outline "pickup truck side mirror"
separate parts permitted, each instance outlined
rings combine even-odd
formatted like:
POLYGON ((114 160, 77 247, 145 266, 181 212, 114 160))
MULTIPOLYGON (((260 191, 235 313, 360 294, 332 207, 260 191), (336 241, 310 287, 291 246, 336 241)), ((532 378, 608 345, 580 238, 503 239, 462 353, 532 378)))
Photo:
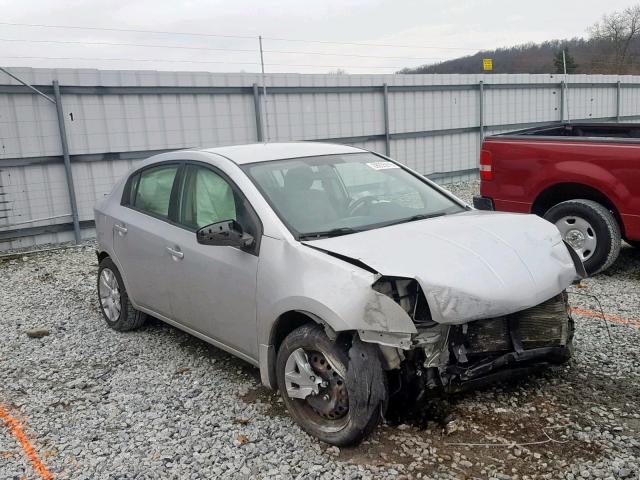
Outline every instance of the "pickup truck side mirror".
POLYGON ((252 236, 244 232, 242 227, 236 220, 227 220, 218 222, 200 228, 196 233, 198 243, 205 245, 224 246, 230 246, 242 249, 251 247, 255 241, 252 236))

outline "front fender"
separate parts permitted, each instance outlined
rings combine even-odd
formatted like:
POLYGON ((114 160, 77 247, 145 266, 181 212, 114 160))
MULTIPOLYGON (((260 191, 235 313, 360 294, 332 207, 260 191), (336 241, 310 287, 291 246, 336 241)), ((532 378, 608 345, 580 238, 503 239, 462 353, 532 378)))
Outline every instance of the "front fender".
POLYGON ((416 329, 411 319, 401 307, 390 298, 373 290, 372 285, 380 276, 358 266, 302 244, 266 237, 262 240, 258 278, 257 313, 259 344, 269 344, 272 329, 274 324, 282 314, 292 311, 308 312, 319 318, 335 331, 358 330, 403 333, 415 333, 416 329))

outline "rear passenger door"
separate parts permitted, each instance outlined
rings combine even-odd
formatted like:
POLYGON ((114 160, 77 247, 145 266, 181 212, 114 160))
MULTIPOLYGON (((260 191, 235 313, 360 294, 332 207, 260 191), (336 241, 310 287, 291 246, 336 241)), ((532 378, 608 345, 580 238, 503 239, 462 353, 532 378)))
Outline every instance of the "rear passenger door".
POLYGON ((123 207, 118 210, 118 218, 114 219, 114 239, 115 253, 125 279, 128 292, 136 304, 162 316, 172 318, 169 291, 171 279, 169 274, 176 263, 167 248, 171 243, 171 238, 179 228, 171 224, 171 219, 175 214, 175 199, 181 163, 174 162, 151 165, 133 174, 126 184, 122 202, 123 207))

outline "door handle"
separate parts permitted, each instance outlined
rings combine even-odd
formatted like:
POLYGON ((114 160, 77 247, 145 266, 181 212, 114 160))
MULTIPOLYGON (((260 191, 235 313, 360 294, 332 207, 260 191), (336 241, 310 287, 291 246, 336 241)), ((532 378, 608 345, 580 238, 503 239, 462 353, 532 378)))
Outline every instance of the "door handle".
POLYGON ((124 225, 116 224, 112 227, 122 235, 126 234, 128 230, 124 225))
POLYGON ((180 251, 170 247, 166 247, 166 250, 176 259, 183 259, 184 255, 184 253, 180 251))

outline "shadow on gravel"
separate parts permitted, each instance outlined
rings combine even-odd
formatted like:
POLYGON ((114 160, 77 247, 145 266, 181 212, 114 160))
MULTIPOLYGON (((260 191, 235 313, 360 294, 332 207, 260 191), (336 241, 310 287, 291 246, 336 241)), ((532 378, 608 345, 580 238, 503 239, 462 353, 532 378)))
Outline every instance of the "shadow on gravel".
POLYGON ((624 276, 636 279, 640 279, 640 248, 634 248, 627 245, 623 244, 618 258, 610 268, 596 275, 596 277, 602 276, 609 277, 624 276))
MULTIPOLYGON (((565 430, 573 425, 573 420, 562 415, 567 409, 567 405, 559 401, 556 394, 567 395, 563 390, 573 391, 575 387, 565 383, 564 373, 547 372, 522 379, 453 395, 436 394, 418 410, 409 405, 392 405, 384 422, 368 439, 358 446, 339 449, 337 460, 352 464, 378 466, 394 464, 413 465, 414 473, 432 474, 444 468, 448 471, 463 474, 462 478, 483 477, 493 468, 506 472, 514 470, 521 474, 550 473, 557 472, 560 467, 580 459, 593 459, 603 454, 599 446, 577 440, 565 434, 565 430)), ((279 417, 287 414, 278 395, 263 387, 258 387, 241 398, 246 402, 267 404, 265 414, 279 417)), ((583 402, 578 398, 574 398, 578 405, 583 402)))
POLYGON ((164 334, 172 337, 171 341, 175 342, 186 356, 193 358, 201 358, 204 350, 208 358, 213 359, 222 363, 230 375, 237 374, 240 380, 240 375, 247 375, 251 377, 258 383, 260 382, 259 369, 243 360, 194 336, 153 317, 148 317, 140 332, 160 334, 164 334))

